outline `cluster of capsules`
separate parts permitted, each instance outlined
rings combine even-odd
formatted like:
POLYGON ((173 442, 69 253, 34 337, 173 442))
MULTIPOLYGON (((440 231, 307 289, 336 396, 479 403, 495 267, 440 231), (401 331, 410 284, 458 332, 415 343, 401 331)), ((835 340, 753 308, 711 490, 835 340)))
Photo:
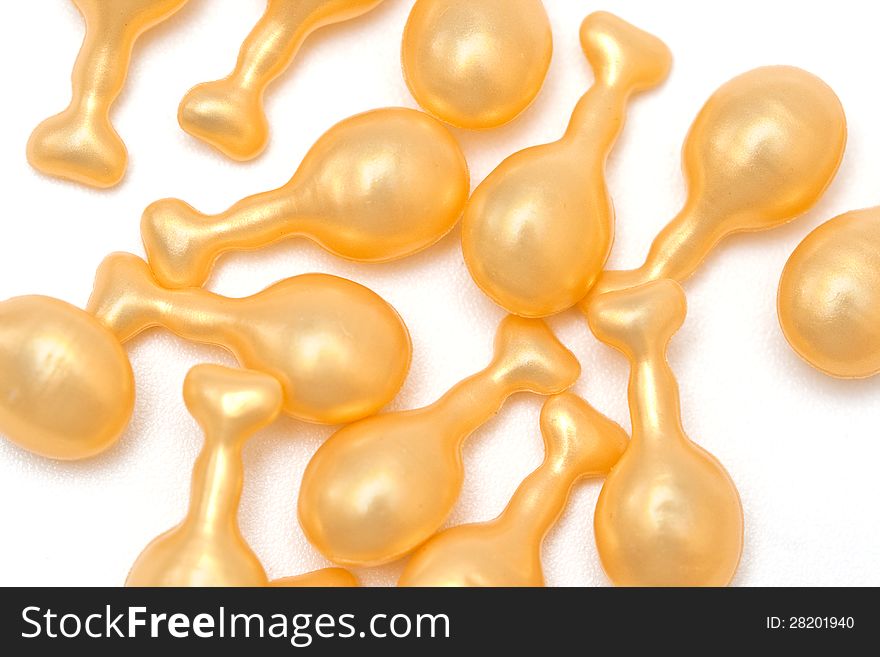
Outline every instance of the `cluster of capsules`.
MULTIPOLYGON (((122 344, 147 327, 160 326, 193 341, 225 346, 243 369, 199 364, 185 377, 184 400, 206 436, 195 465, 189 511, 181 524, 154 540, 135 561, 128 585, 270 585, 264 569, 242 536, 236 521, 243 479, 241 452, 246 439, 284 413, 304 421, 341 426, 316 452, 304 472, 297 508, 302 530, 318 551, 339 566, 376 566, 409 556, 400 585, 542 586, 541 545, 578 479, 605 477, 595 512, 596 547, 607 576, 615 585, 728 585, 737 569, 743 547, 743 513, 737 489, 723 466, 683 432, 677 381, 666 359, 667 345, 686 318, 686 300, 681 285, 728 234, 776 227, 803 214, 818 201, 838 171, 846 143, 846 118, 836 94, 820 79, 796 67, 772 66, 750 70, 720 86, 703 105, 683 144, 683 170, 689 192, 683 207, 654 240, 644 265, 632 271, 603 271, 613 241, 614 215, 603 172, 633 94, 658 85, 668 76, 672 55, 659 39, 604 11, 589 15, 580 27, 580 43, 596 77, 559 141, 519 151, 502 162, 472 193, 466 160, 444 122, 460 128, 489 129, 511 121, 527 107, 540 91, 553 52, 550 26, 541 0, 416 0, 403 35, 402 63, 407 84, 426 113, 402 108, 379 109, 346 119, 319 138, 287 185, 242 200, 220 215, 206 216, 181 200, 165 199, 148 206, 140 223, 147 258, 113 253, 101 264, 86 311, 47 297, 19 297, 0 304, 0 432, 26 449, 56 460, 88 458, 113 445, 128 424, 134 405, 133 375, 122 344), (340 257, 374 263, 405 257, 437 243, 461 219, 464 262, 481 290, 509 313, 498 325, 490 363, 424 408, 381 413, 407 377, 412 352, 408 329, 394 309, 374 292, 349 280, 317 273, 286 279, 249 298, 226 298, 202 289, 218 257, 228 251, 260 248, 288 236, 305 236, 340 257), (546 459, 520 486, 495 520, 440 530, 457 501, 463 480, 462 442, 520 390, 548 396, 539 419, 546 459), (595 336, 628 359, 632 436, 568 390, 580 375, 580 364, 541 319, 579 307, 595 336)), ((819 228, 795 251, 781 279, 778 308, 784 334, 799 354, 829 375, 858 378, 880 372, 880 209, 848 213, 819 228)), ((123 175, 127 151, 108 120, 137 36, 181 8, 182 0, 73 0, 86 18, 87 35, 73 74, 74 98, 68 109, 37 127, 27 147, 30 162, 46 173, 98 186, 115 185, 123 175)), ((178 118, 183 129, 239 161, 255 157, 267 144, 268 126, 261 106, 265 89, 290 63, 303 39, 316 28, 370 11, 382 0, 268 0, 266 13, 242 47, 235 70, 224 80, 198 85, 183 99, 178 118)), ((282 586, 346 586, 358 583, 346 569, 333 568, 270 583, 282 586)))

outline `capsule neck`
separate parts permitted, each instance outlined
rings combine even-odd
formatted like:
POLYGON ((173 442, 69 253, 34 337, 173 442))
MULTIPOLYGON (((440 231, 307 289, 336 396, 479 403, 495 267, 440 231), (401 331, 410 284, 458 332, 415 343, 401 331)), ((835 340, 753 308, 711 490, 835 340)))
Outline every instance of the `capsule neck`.
POLYGON ((564 142, 577 149, 581 158, 592 156, 598 162, 604 162, 623 128, 626 116, 626 110, 629 93, 622 89, 596 82, 581 98, 574 109, 567 129, 563 138, 564 142))
POLYGON ((237 518, 243 485, 242 445, 239 441, 209 443, 206 438, 206 444, 197 459, 193 470, 191 496, 189 510, 184 525, 187 529, 203 534, 211 535, 239 533, 237 518))
POLYGON ((438 418, 437 422, 449 428, 448 438, 458 446, 469 435, 495 415, 509 396, 515 391, 502 372, 498 372, 494 364, 489 367, 461 381, 430 407, 430 412, 438 418))
POLYGON ((632 424, 632 444, 644 443, 649 444, 657 441, 676 440, 683 438, 684 434, 681 424, 679 387, 666 358, 665 346, 654 347, 649 353, 633 356, 628 393, 632 424))
POLYGON ((546 535, 560 517, 567 503, 573 486, 580 476, 571 466, 567 466, 559 459, 548 456, 541 465, 521 483, 497 521, 507 531, 515 535, 522 544, 539 549, 546 535))

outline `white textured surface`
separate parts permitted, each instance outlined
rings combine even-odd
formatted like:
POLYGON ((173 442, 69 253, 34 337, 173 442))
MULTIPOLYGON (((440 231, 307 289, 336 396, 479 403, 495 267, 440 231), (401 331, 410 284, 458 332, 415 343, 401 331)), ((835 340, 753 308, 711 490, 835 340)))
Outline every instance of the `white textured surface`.
MULTIPOLYGON (((544 0, 554 26, 555 52, 547 84, 535 104, 511 126, 482 134, 458 132, 478 183, 509 152, 560 136, 574 103, 593 78, 578 45, 578 26, 588 11, 605 8, 662 37, 673 50, 676 65, 663 89, 635 101, 626 130, 609 165, 609 182, 618 212, 618 238, 610 265, 637 266, 656 232, 675 214, 685 196, 678 165, 681 142, 700 105, 721 82, 753 66, 787 62, 813 71, 835 87, 849 114, 850 144, 840 175, 821 204, 805 218, 772 233, 741 236, 725 244, 686 286, 691 311, 669 357, 681 383, 684 423, 691 436, 726 464, 742 494, 747 528, 744 556, 736 585, 880 584, 880 476, 880 377, 862 382, 832 381, 800 362, 786 346, 775 321, 774 299, 779 273, 790 251, 813 226, 845 210, 880 203, 880 94, 872 76, 880 57, 876 8, 863 0, 795 3, 742 0, 736 3, 544 0)), ((382 105, 414 105, 401 78, 398 41, 412 0, 388 0, 371 14, 315 35, 268 96, 273 142, 263 158, 244 166, 227 161, 178 130, 175 118, 178 101, 193 83, 222 76, 231 67, 239 44, 263 9, 263 0, 195 0, 139 43, 126 91, 115 108, 114 121, 132 153, 128 177, 111 192, 95 192, 42 177, 28 167, 23 151, 35 123, 67 104, 71 66, 83 34, 80 18, 68 0, 5 3, 0 29, 4 82, 0 151, 3 207, 0 222, 0 298, 29 293, 49 294, 79 304, 86 302, 97 263, 113 249, 142 253, 138 232, 139 213, 153 199, 177 195, 205 211, 219 211, 243 196, 285 183, 312 142, 338 119, 382 105)), ((191 465, 202 440, 179 395, 186 370, 200 361, 232 362, 222 351, 183 342, 163 332, 149 332, 128 348, 137 378, 138 401, 131 427, 114 450, 88 463, 50 463, 0 440, 0 584, 119 585, 145 543, 180 520, 186 505, 191 465)), ((317 270, 348 276, 370 286, 394 304, 410 326, 415 348, 414 367, 395 408, 422 406, 486 362, 500 310, 478 292, 461 261, 457 231, 422 256, 387 266, 356 265, 335 259, 306 241, 291 241, 265 251, 225 258, 210 285, 227 295, 244 296, 286 276, 317 270)), ((272 576, 290 575, 327 565, 305 540, 294 519, 298 482, 307 459, 330 431, 285 419, 254 440, 246 450, 246 484, 241 519, 244 532, 272 576)), ((521 395, 465 444, 466 484, 451 523, 492 518, 542 455, 537 425, 541 399, 521 395)), ((599 483, 586 483, 577 489, 565 514, 544 545, 547 582, 554 585, 606 585, 596 554, 590 525, 599 483)), ((624 360, 592 339, 580 315, 571 311, 550 322, 583 362, 584 376, 575 389, 627 428, 624 360)), ((367 584, 393 584, 400 565, 359 573, 367 584)))

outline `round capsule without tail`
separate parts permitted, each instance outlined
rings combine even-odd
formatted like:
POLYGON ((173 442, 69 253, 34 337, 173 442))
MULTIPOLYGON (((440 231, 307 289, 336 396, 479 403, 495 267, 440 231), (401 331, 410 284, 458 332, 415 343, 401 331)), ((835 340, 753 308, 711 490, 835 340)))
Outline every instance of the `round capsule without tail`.
POLYGON ((410 13, 404 32, 402 47, 402 66, 407 85, 418 104, 434 116, 458 128, 487 129, 498 127, 512 121, 529 106, 541 90, 551 61, 553 45, 551 27, 542 0, 417 0, 410 13))
POLYGON ((815 368, 834 377, 852 379, 869 377, 880 373, 880 208, 871 208, 846 213, 832 219, 818 227, 805 238, 787 261, 780 280, 777 301, 778 317, 784 336, 798 355, 815 368))

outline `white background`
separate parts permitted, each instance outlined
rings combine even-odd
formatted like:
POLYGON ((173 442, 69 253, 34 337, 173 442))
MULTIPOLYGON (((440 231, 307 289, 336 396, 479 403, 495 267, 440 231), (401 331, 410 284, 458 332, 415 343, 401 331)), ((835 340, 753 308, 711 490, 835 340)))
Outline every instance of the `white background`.
MULTIPOLYGON (((774 306, 778 278, 787 256, 812 227, 842 211, 880 203, 880 97, 875 79, 880 54, 875 3, 741 0, 736 3, 544 0, 554 28, 554 57, 545 88, 532 108, 504 129, 479 134, 457 131, 477 183, 505 156, 528 145, 557 139, 593 76, 578 45, 578 24, 591 11, 605 8, 662 37, 674 52, 675 66, 665 87, 635 100, 624 134, 608 164, 609 185, 618 211, 616 245, 609 265, 619 268, 639 265, 653 237, 683 203, 679 151, 689 124, 710 92, 734 75, 761 64, 796 64, 824 77, 842 99, 849 119, 849 147, 837 180, 814 212, 779 230, 731 238, 687 284, 690 316, 672 346, 670 359, 681 383, 684 424, 690 436, 722 460, 739 487, 745 512, 747 542, 735 585, 880 585, 880 378, 857 382, 834 381, 805 366, 788 348, 778 328, 774 306)), ((112 116, 130 150, 130 166, 124 184, 110 191, 96 191, 42 177, 25 162, 25 142, 36 123, 68 104, 70 71, 83 34, 81 18, 68 0, 4 3, 0 34, 4 94, 0 124, 0 299, 27 293, 47 294, 84 305, 97 264, 110 250, 142 251, 138 230, 140 212, 151 200, 180 196, 203 211, 218 212, 243 196, 284 184, 316 137, 337 121, 362 110, 395 105, 415 106, 402 79, 399 60, 400 37, 412 0, 387 0, 373 13, 315 34, 267 97, 273 142, 257 162, 236 165, 184 134, 176 124, 177 103, 192 84, 221 77, 231 69, 240 43, 263 10, 263 0, 192 0, 180 13, 139 41, 127 87, 112 116)), ((128 346, 137 381, 137 404, 130 428, 116 447, 97 459, 73 464, 44 461, 0 439, 0 583, 24 585, 121 585, 135 557, 152 538, 179 521, 187 505, 190 470, 202 437, 181 402, 181 385, 188 368, 203 361, 233 363, 222 350, 188 344, 162 331, 150 331, 128 346)), ((230 296, 246 296, 281 278, 310 271, 332 272, 365 283, 389 300, 408 322, 415 348, 413 369, 394 408, 422 406, 486 363, 500 312, 467 277, 456 230, 436 247, 409 260, 382 266, 344 263, 304 240, 222 259, 210 287, 230 296)), ((309 456, 332 430, 283 418, 246 448, 246 481, 240 525, 273 578, 328 565, 304 539, 294 516, 299 480, 309 456)), ((543 457, 537 422, 541 399, 521 394, 465 443, 466 485, 449 523, 490 519, 500 511, 519 482, 543 457)), ((606 585, 592 536, 592 515, 600 482, 586 482, 577 488, 563 517, 545 541, 544 562, 549 585, 606 585)), ((582 317, 572 310, 550 322, 581 361, 585 372, 575 390, 627 428, 625 361, 592 338, 582 317)), ((367 584, 394 584, 400 564, 358 573, 367 584)))

